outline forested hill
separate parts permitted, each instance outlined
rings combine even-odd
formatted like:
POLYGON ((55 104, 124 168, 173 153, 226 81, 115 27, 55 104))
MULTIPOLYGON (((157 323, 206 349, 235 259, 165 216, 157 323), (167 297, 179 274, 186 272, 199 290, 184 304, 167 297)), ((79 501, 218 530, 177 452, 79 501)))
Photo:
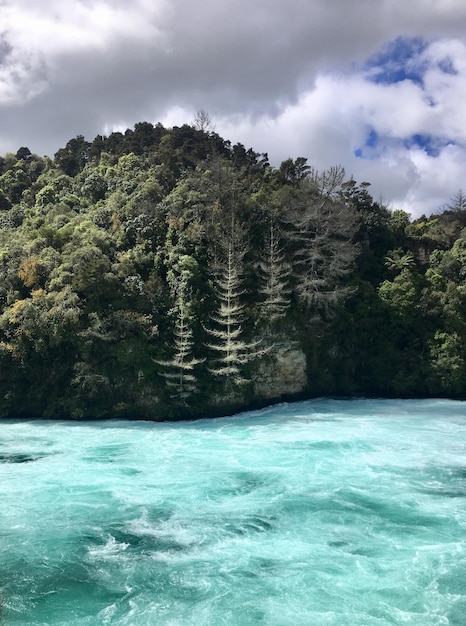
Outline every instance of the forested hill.
POLYGON ((141 122, 134 129, 89 141, 78 135, 52 158, 41 158, 24 147, 0 159, 0 416, 74 418, 135 417, 165 419, 220 414, 281 399, 318 395, 417 396, 466 396, 466 200, 459 192, 444 213, 412 222, 404 211, 390 211, 371 197, 369 184, 348 179, 338 166, 324 172, 314 171, 304 158, 288 159, 277 170, 266 157, 198 126, 165 127, 141 122))

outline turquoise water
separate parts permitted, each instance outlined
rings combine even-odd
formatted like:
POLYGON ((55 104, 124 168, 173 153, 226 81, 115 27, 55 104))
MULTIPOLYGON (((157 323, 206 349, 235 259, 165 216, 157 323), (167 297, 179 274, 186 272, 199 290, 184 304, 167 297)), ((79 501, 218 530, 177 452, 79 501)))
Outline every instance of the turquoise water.
POLYGON ((0 422, 0 591, 3 597, 3 625, 135 625, 205 626, 254 624, 320 626, 447 625, 466 626, 466 403, 447 401, 342 401, 320 400, 280 406, 231 418, 184 423, 84 422, 0 422))

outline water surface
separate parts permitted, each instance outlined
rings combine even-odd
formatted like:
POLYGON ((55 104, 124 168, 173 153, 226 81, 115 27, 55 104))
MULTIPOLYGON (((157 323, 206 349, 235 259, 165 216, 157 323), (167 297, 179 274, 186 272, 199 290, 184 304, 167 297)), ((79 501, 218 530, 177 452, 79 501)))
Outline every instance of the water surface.
POLYGON ((113 625, 129 626, 294 625, 313 626, 466 625, 466 404, 452 401, 342 401, 320 400, 281 406, 228 418, 187 423, 26 421, 0 423, 0 590, 3 596, 3 623, 22 626, 113 625))

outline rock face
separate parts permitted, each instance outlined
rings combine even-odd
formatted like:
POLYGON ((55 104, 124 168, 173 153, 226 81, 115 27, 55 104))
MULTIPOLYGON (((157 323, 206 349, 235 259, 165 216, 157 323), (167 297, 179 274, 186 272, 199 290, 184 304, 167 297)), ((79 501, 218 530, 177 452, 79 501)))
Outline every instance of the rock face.
POLYGON ((277 400, 283 397, 296 395, 302 393, 307 386, 306 357, 298 342, 281 341, 272 346, 266 358, 260 363, 254 376, 254 393, 256 397, 265 400, 277 400))

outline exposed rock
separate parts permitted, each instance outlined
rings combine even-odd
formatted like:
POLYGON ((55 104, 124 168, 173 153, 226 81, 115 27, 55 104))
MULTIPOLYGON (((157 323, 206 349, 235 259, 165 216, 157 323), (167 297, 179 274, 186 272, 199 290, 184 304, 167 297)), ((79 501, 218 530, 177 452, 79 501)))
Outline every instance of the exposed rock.
POLYGON ((272 346, 267 356, 259 364, 254 376, 254 391, 256 397, 266 400, 275 400, 287 396, 291 396, 299 394, 305 390, 307 385, 306 356, 297 342, 281 341, 272 346))

